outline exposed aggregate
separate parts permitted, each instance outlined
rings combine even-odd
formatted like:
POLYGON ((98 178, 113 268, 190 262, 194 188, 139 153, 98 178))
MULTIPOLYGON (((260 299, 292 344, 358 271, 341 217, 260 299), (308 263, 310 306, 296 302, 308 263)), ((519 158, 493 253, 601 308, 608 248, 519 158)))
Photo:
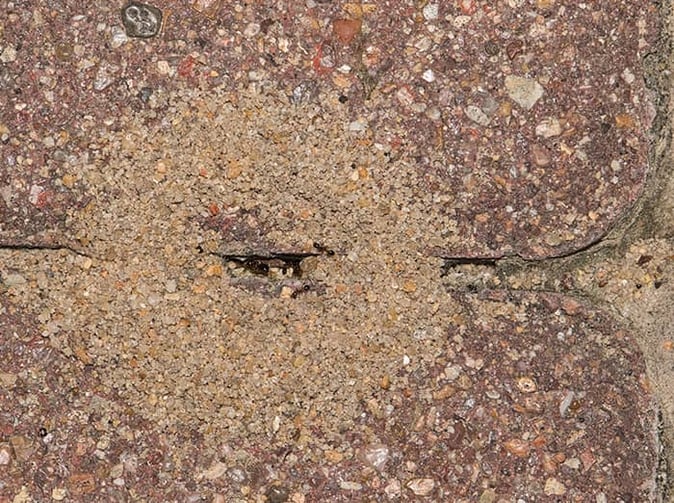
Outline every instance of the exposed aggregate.
MULTIPOLYGON (((0 501, 394 501, 653 501, 659 452, 655 405, 642 356, 629 333, 608 315, 569 296, 482 288, 458 292, 441 275, 442 256, 543 258, 572 252, 600 238, 630 208, 643 189, 655 99, 646 88, 642 58, 655 49, 657 9, 654 2, 533 0, 362 3, 313 1, 237 3, 214 0, 115 4, 64 1, 53 4, 0 2, 8 22, 0 27, 0 401, 0 501), (303 258, 289 266, 278 254, 303 258)), ((538 289, 546 278, 520 277, 495 287, 538 289)))

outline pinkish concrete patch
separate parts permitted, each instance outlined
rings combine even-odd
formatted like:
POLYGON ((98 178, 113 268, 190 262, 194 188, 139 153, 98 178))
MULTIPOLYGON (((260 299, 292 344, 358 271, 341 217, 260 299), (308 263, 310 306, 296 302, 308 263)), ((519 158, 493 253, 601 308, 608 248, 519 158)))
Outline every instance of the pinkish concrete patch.
MULTIPOLYGON (((447 2, 418 5, 398 0, 385 6, 339 2, 263 2, 235 5, 225 1, 190 1, 153 4, 164 14, 157 37, 128 38, 118 4, 84 6, 69 0, 52 9, 35 4, 7 5, 0 66, 0 132, 3 148, 0 163, 0 241, 10 244, 67 241, 67 212, 87 205, 86 187, 79 178, 76 166, 100 155, 95 139, 105 132, 120 128, 125 117, 147 106, 148 101, 177 87, 225 85, 233 88, 248 84, 280 86, 296 102, 315 100, 318 95, 340 97, 353 116, 352 126, 362 141, 416 166, 428 183, 410 188, 413 194, 433 193, 441 203, 427 211, 452 219, 462 244, 431 245, 431 253, 446 256, 501 256, 515 253, 531 259, 568 253, 600 238, 639 196, 647 170, 648 129, 655 114, 645 86, 641 58, 655 48, 657 12, 654 3, 628 0, 581 3, 567 1, 447 2)), ((428 228, 429 235, 440 235, 444 229, 428 228)), ((399 197, 391 187, 390 198, 399 197)))
POLYGON ((604 314, 564 296, 486 292, 480 295, 457 295, 464 308, 446 331, 446 347, 429 368, 410 363, 375 395, 363 401, 362 414, 350 432, 311 431, 312 445, 320 446, 324 456, 316 460, 313 450, 291 441, 283 448, 268 449, 266 438, 252 439, 245 453, 224 439, 221 455, 201 448, 202 435, 188 429, 165 431, 140 419, 120 401, 99 391, 95 372, 83 351, 64 338, 58 349, 38 332, 22 311, 7 301, 2 304, 0 360, 0 398, 5 406, 0 414, 0 501, 10 501, 23 493, 34 499, 75 498, 79 501, 141 497, 156 500, 202 498, 214 501, 230 501, 243 493, 253 498, 265 493, 269 501, 295 501, 414 500, 420 496, 436 502, 459 497, 466 501, 527 498, 541 500, 555 496, 568 500, 653 501, 657 458, 655 410, 641 359, 629 334, 604 314))

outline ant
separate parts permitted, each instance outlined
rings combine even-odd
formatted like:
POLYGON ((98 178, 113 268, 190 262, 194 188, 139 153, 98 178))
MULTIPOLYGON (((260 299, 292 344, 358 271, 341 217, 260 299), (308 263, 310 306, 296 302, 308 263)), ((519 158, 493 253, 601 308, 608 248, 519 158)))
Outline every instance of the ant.
POLYGON ((329 256, 333 256, 335 254, 334 250, 329 249, 323 245, 319 242, 315 242, 314 241, 313 246, 318 252, 323 253, 324 253, 329 256))
POLYGON ((309 284, 304 284, 301 289, 294 290, 290 296, 290 297, 294 299, 298 297, 301 293, 305 293, 310 291, 311 289, 311 285, 309 284))

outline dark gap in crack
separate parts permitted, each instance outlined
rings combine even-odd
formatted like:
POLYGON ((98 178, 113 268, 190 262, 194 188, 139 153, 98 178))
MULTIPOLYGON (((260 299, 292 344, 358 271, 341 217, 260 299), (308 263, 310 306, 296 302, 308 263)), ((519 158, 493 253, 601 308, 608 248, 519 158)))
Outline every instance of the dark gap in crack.
POLYGON ((255 276, 267 277, 271 277, 274 271, 280 271, 283 276, 287 276, 298 279, 302 277, 302 271, 301 264, 304 259, 321 255, 321 253, 315 253, 311 252, 305 253, 272 252, 268 253, 235 254, 219 253, 212 253, 222 259, 227 264, 233 264, 234 267, 238 267, 255 276))
POLYGON ((547 262, 561 261, 561 260, 584 254, 595 249, 602 249, 605 247, 614 247, 619 239, 610 236, 617 229, 614 227, 606 232, 580 247, 567 252, 540 257, 528 257, 519 253, 513 253, 492 257, 486 256, 480 257, 458 256, 445 256, 439 255, 438 258, 444 260, 443 268, 450 268, 462 265, 482 265, 495 266, 500 262, 509 261, 511 262, 518 261, 529 264, 539 264, 547 262))
POLYGON ((318 252, 297 253, 293 252, 235 253, 230 254, 226 253, 212 252, 208 254, 218 256, 225 265, 232 285, 260 295, 273 297, 286 296, 295 299, 310 292, 319 295, 326 294, 326 285, 321 281, 317 281, 309 277, 306 270, 302 268, 302 263, 305 259, 322 256, 334 256, 335 252, 319 245, 314 247, 318 252))
POLYGON ((620 246, 622 238, 614 234, 620 229, 614 229, 581 247, 563 254, 537 258, 526 257, 520 254, 509 254, 498 257, 467 257, 463 256, 441 257, 444 261, 441 270, 440 278, 444 278, 449 289, 456 289, 476 293, 482 290, 495 289, 499 290, 534 291, 568 294, 585 297, 583 292, 576 291, 568 277, 569 272, 585 261, 599 262, 602 256, 620 246), (517 286, 517 277, 526 274, 537 279, 536 286, 517 286))
POLYGON ((68 245, 58 244, 31 244, 27 243, 19 244, 12 244, 0 243, 0 250, 9 250, 24 251, 28 252, 33 251, 66 251, 81 256, 89 258, 94 258, 92 255, 68 245))
POLYGON ((303 278, 302 261, 310 257, 326 256, 331 257, 335 255, 335 251, 325 246, 319 242, 314 242, 313 247, 317 252, 277 252, 225 253, 211 252, 211 254, 219 257, 227 264, 236 268, 243 269, 248 273, 256 276, 272 278, 280 271, 282 277, 289 277, 297 279, 303 278))
MULTIPOLYGON (((492 275, 499 280, 496 288, 510 288, 508 278, 527 270, 534 271, 545 271, 561 281, 563 275, 563 271, 573 267, 578 261, 583 260, 592 255, 598 255, 617 248, 622 244, 624 230, 618 227, 614 227, 605 233, 580 247, 565 253, 541 257, 527 257, 518 253, 508 254, 496 257, 441 256, 442 262, 440 277, 444 278, 453 272, 460 276, 468 276, 459 282, 463 287, 471 291, 495 287, 484 284, 485 272, 492 275), (473 271, 470 266, 478 267, 473 271), (480 288, 479 283, 484 283, 480 288)), ((561 288, 557 293, 568 293, 569 289, 561 288)))
POLYGON ((453 270, 455 270, 461 266, 465 266, 472 265, 492 268, 496 268, 500 258, 481 258, 459 257, 440 257, 445 261, 441 267, 441 273, 440 277, 445 277, 453 270))

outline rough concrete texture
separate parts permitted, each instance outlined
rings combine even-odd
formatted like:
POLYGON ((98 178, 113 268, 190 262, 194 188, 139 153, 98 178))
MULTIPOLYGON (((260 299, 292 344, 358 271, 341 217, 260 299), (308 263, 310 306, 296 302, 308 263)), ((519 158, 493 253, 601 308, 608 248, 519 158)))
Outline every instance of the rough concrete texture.
POLYGON ((673 211, 670 140, 670 7, 666 2, 534 0, 363 3, 319 0, 241 3, 212 0, 142 3, 0 2, 0 141, 0 501, 44 501, 668 501, 674 429, 673 211))

